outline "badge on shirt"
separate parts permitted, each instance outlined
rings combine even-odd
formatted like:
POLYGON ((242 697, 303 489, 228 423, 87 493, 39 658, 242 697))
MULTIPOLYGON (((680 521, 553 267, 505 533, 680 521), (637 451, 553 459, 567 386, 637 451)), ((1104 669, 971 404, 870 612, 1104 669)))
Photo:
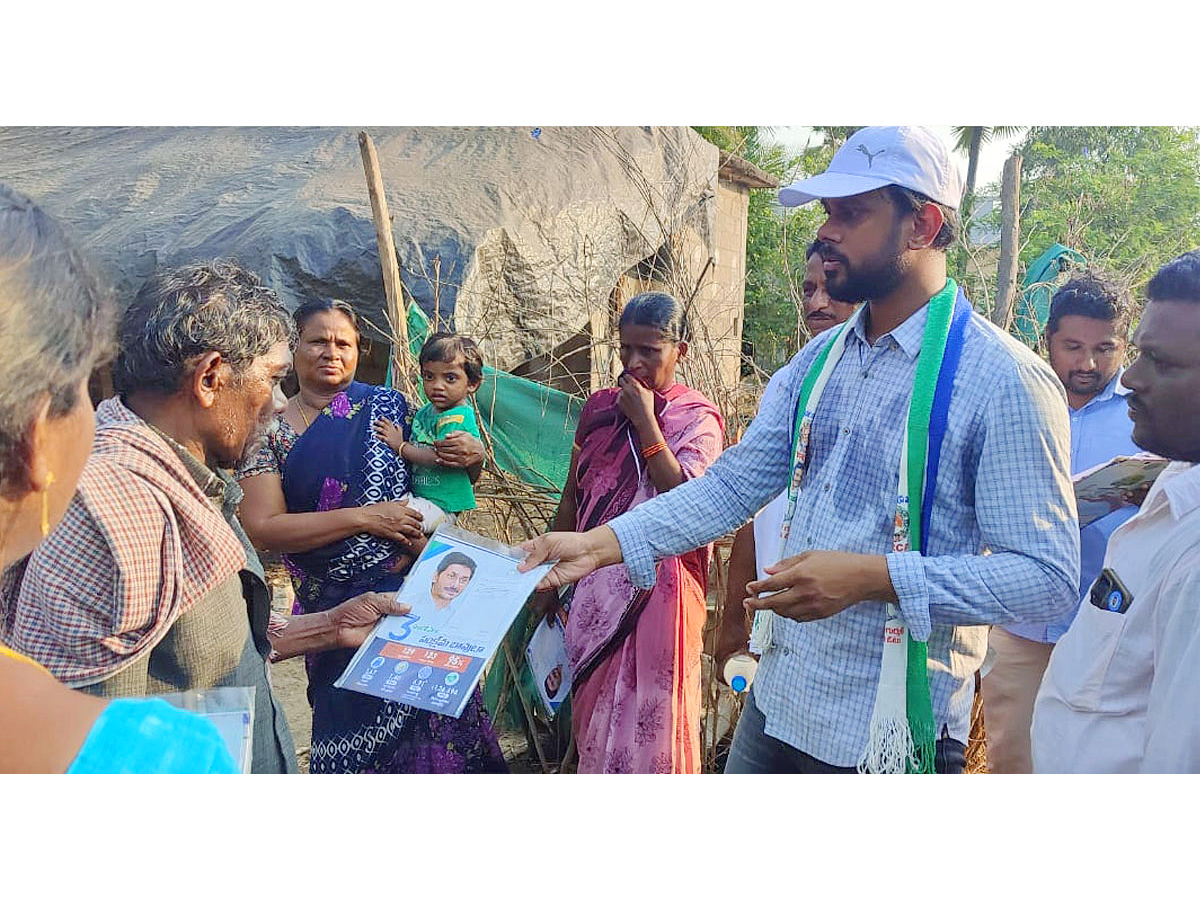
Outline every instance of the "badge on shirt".
POLYGON ((1133 600, 1132 594, 1112 569, 1105 568, 1093 584, 1090 591, 1090 603, 1099 609, 1123 614, 1127 611, 1133 600))

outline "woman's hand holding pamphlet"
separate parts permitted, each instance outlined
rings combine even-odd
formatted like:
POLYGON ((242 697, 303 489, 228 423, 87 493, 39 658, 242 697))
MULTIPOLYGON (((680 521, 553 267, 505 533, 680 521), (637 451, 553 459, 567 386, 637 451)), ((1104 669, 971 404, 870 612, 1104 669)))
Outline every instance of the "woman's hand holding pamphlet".
POLYGON ((409 614, 383 618, 352 659, 335 686, 457 718, 470 697, 486 665, 539 580, 554 566, 551 561, 523 573, 516 570, 524 555, 517 549, 452 526, 441 526, 431 536, 423 552, 414 563, 395 599, 410 606, 409 614))

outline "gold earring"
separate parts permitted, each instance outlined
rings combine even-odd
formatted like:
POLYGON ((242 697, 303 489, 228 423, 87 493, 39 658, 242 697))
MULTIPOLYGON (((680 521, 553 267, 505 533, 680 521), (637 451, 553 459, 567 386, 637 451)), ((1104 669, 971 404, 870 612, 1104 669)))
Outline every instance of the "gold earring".
POLYGON ((49 512, 49 488, 54 484, 54 476, 52 472, 48 471, 42 493, 41 528, 42 538, 48 537, 50 531, 49 512))

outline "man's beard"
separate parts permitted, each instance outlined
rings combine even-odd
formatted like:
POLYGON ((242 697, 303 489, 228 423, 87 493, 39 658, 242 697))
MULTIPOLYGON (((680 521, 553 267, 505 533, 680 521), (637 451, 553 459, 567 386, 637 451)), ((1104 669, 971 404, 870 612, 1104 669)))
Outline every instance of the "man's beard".
POLYGON ((1081 373, 1069 372, 1066 387, 1073 393, 1079 396, 1094 396, 1099 394, 1107 387, 1107 382, 1097 373, 1095 379, 1088 379, 1081 382, 1076 378, 1081 373))
POLYGON ((890 296, 902 283, 905 272, 898 255, 871 266, 852 270, 844 261, 839 274, 845 276, 840 280, 827 276, 827 291, 833 299, 843 302, 873 302, 890 296))
POLYGON ((900 231, 897 224, 889 238, 890 250, 885 250, 875 260, 853 267, 846 258, 823 242, 819 246, 818 251, 824 259, 839 262, 839 269, 832 273, 826 271, 826 291, 833 300, 850 303, 876 301, 890 296, 902 283, 906 272, 900 249, 900 231))

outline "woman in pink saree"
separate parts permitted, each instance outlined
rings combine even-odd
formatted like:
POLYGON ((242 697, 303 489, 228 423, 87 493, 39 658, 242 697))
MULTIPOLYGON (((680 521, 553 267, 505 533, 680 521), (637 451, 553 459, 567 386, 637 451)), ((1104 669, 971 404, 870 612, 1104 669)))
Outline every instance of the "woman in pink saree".
MULTIPOLYGON (((573 676, 572 726, 579 755, 579 772, 671 773, 700 771, 700 664, 710 546, 658 562, 656 587, 647 591, 634 589, 624 566, 609 566, 582 578, 575 588, 566 629, 567 654, 573 676)), ((628 302, 620 319, 620 354, 624 369, 615 387, 592 394, 581 411, 568 479, 552 530, 586 531, 612 519, 645 500, 702 474, 722 450, 723 421, 715 405, 700 393, 674 380, 676 365, 687 354, 687 329, 682 304, 666 293, 640 293, 628 302)), ((550 595, 538 595, 542 610, 554 605, 550 595)))

